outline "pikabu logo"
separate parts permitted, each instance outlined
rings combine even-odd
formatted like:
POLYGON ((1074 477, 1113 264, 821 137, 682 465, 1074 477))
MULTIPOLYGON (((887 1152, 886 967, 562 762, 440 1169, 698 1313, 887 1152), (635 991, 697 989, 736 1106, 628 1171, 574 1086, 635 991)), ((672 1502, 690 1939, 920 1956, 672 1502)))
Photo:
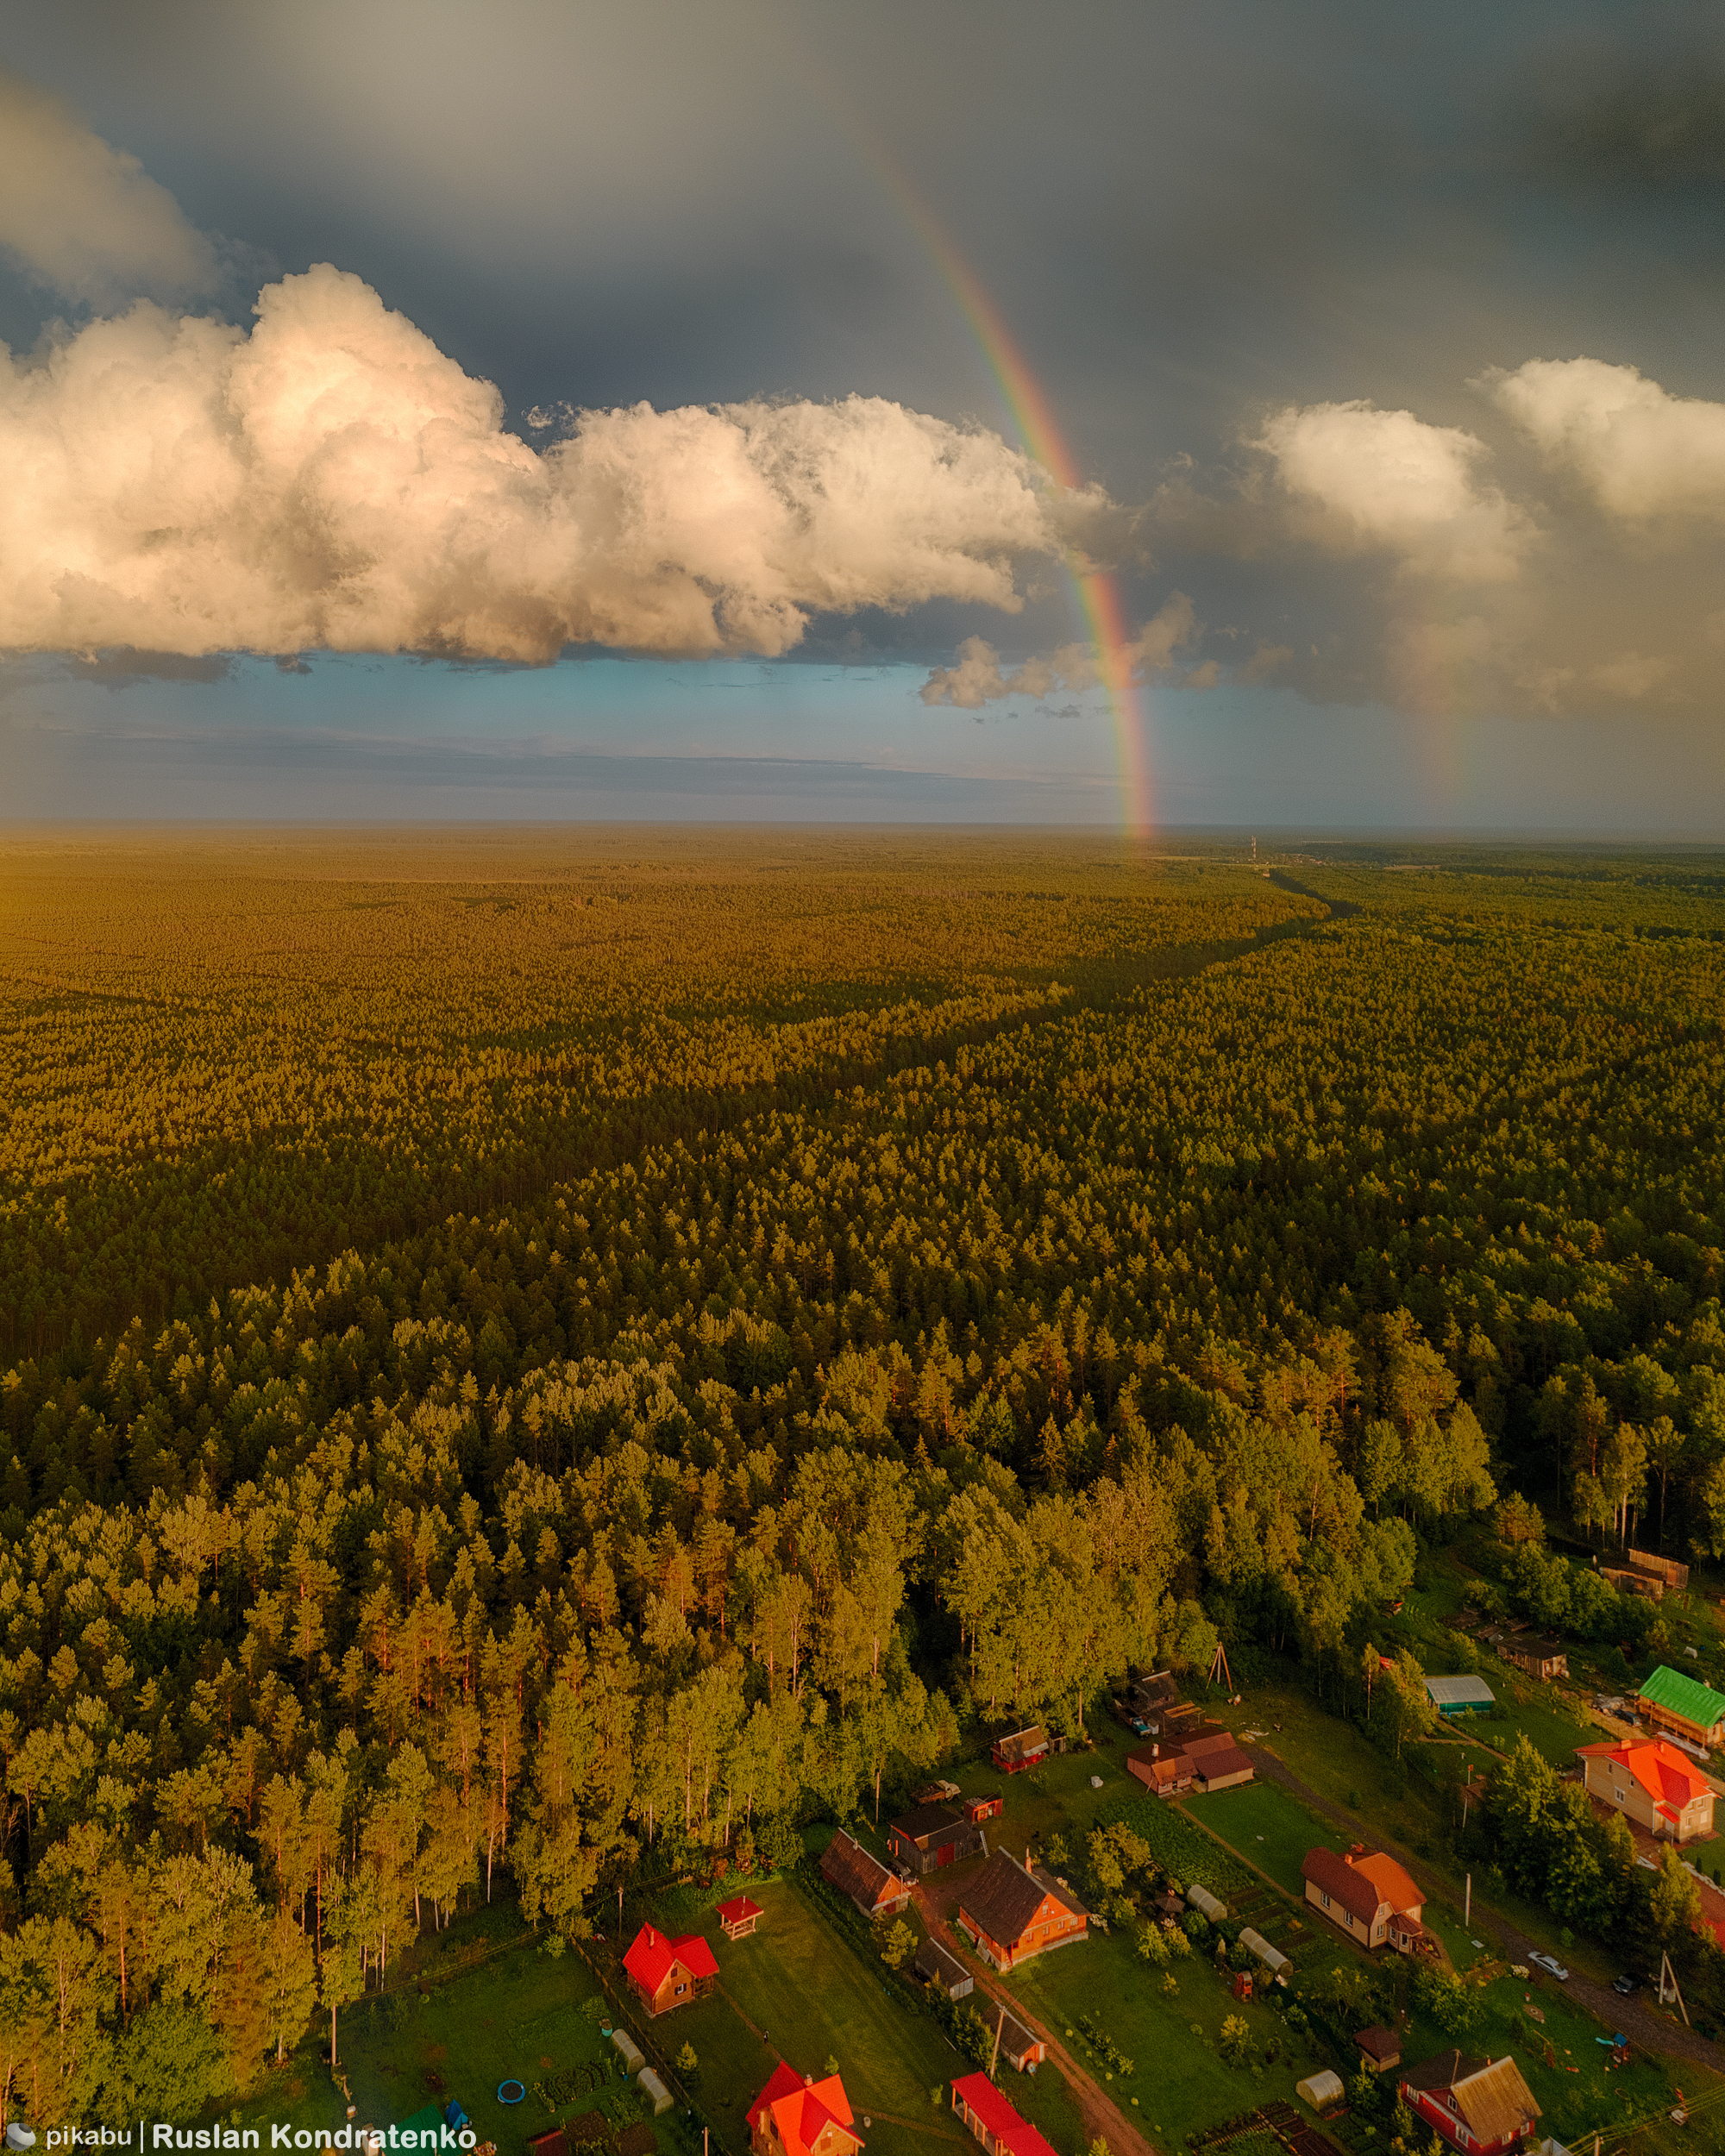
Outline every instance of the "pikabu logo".
POLYGON ((185 2128, 159 2122, 122 2129, 104 2125, 50 2129, 42 2136, 46 2152, 97 2150, 155 2151, 311 2150, 353 2151, 406 2150, 471 2151, 478 2145, 475 2129, 447 2126, 418 2128, 353 2126, 314 2129, 280 2124, 241 2129, 224 2124, 185 2128))

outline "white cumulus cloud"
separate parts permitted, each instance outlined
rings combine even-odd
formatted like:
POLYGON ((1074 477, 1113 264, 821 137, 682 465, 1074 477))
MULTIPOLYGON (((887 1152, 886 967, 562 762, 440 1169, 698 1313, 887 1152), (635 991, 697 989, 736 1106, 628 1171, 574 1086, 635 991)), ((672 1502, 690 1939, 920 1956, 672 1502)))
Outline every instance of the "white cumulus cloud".
POLYGON ((1643 521, 1665 516, 1725 517, 1725 404, 1672 396, 1634 367, 1582 358, 1564 361, 1531 360, 1512 372, 1492 370, 1480 382, 1552 466, 1567 467, 1579 477, 1602 508, 1617 517, 1643 521))
POLYGON ((543 662, 569 643, 592 642, 665 654, 781 653, 796 645, 812 613, 952 599, 1016 611, 1015 561, 1060 551, 1089 498, 1059 497, 1038 466, 989 433, 958 428, 881 398, 579 413, 568 436, 540 453, 503 429, 501 402, 356 277, 323 265, 265 289, 251 332, 142 303, 66 338, 40 365, 0 362, 0 647, 31 651, 126 645, 154 651, 411 650, 543 662))
POLYGON ((1383 411, 1363 401, 1284 408, 1269 417, 1255 446, 1269 454, 1281 486, 1308 513, 1308 537, 1338 555, 1382 552, 1408 571, 1472 582, 1500 582, 1517 576, 1534 530, 1527 513, 1478 475, 1486 444, 1463 429, 1433 424, 1406 411, 1383 411))
POLYGON ((103 305, 145 292, 164 298, 205 291, 214 280, 216 260, 209 241, 187 222, 171 194, 147 176, 135 159, 109 146, 60 101, 3 68, 0 70, 0 251, 39 281, 71 299, 103 305))

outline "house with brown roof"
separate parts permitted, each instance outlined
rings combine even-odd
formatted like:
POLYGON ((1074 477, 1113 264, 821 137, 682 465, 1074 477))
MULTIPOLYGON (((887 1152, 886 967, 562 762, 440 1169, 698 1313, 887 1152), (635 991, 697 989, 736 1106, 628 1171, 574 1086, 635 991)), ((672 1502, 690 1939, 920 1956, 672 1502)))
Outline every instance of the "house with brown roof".
POLYGON ((1356 2033, 1354 2041, 1362 2053, 1363 2062, 1373 2073, 1380 2074, 1401 2063, 1400 2040, 1394 2031, 1380 2025, 1372 2025, 1356 2033))
POLYGON ((1127 1771, 1160 1796, 1173 1797, 1195 1787, 1201 1795, 1253 1780, 1253 1762, 1228 1731, 1218 1724, 1199 1722, 1174 1737, 1166 1737, 1136 1746, 1126 1756, 1127 1771))
POLYGON ((850 1897, 861 1912, 871 1921, 901 1913, 910 1902, 909 1886, 844 1830, 838 1829, 821 1858, 819 1868, 824 1879, 850 1897))
POLYGON ((1619 1809, 1653 1834, 1684 1843, 1713 1832, 1715 1793, 1711 1784, 1686 1756, 1661 1738, 1595 1745, 1578 1748, 1587 1792, 1619 1809))
POLYGON ((1522 2147, 1532 2134, 1541 2111, 1511 2057, 1494 2060, 1470 2057, 1453 2048, 1402 2075, 1398 2088, 1403 2103, 1464 2156, 1500 2156, 1522 2147))
POLYGON ((1343 1856, 1321 1846, 1309 1852, 1302 1865, 1306 1901, 1369 1952, 1386 1943, 1408 1955, 1437 1954, 1437 1940, 1421 1922, 1423 1896, 1404 1869, 1383 1852, 1367 1853, 1358 1848, 1343 1856))
POLYGON ((699 1934, 673 1939, 648 1924, 643 1926, 623 1959, 627 1978, 648 2015, 655 2016, 711 1993, 718 1973, 712 1948, 699 1934))
POLYGON ((754 2156, 854 2156, 864 2145, 854 2128, 854 2115, 839 2075, 834 2074, 816 2084, 811 2076, 799 2076, 782 2060, 746 2115, 754 2156))
POLYGON ((1554 1635, 1536 1633, 1509 1634, 1496 1644, 1500 1657, 1540 1683, 1568 1677, 1567 1651, 1562 1640, 1554 1635))
POLYGON ((1089 1915, 1067 1886, 1038 1866, 1022 1865, 1007 1851, 997 1850, 972 1881, 960 1891, 957 1922, 984 1959, 1000 1970, 1010 1970, 1023 1959, 1086 1937, 1089 1915))
POLYGON ((1128 1751, 1126 1762, 1128 1771, 1159 1797, 1172 1798, 1183 1794, 1193 1786, 1193 1765, 1179 1745, 1151 1741, 1128 1751))
POLYGON ((995 1767, 1005 1773, 1017 1773, 1037 1764, 1047 1756, 1051 1747, 1049 1738, 1041 1726, 1032 1726, 995 1740, 991 1750, 991 1758, 995 1767))
POLYGON ((966 1808, 946 1803, 921 1804, 891 1823, 887 1841, 892 1861, 919 1878, 952 1863, 987 1851, 987 1839, 980 1826, 973 1822, 966 1808))

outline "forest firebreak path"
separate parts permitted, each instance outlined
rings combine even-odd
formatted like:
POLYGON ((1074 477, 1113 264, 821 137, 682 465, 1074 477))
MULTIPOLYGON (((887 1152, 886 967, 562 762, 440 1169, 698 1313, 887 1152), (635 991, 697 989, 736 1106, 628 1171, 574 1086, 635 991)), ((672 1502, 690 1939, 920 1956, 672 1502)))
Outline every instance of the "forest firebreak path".
MULTIPOLYGON (((1697 2065, 1716 2075, 1721 2070, 1716 2049, 1693 2031, 1649 2012, 1635 1997, 1625 1998, 1577 1971, 1563 1988, 1608 2029, 1620 2030, 1645 2049, 1697 2065)), ((1341 1806, 1321 1796, 1261 1743, 1254 1748, 1263 1772, 1289 1791, 1304 1806, 1345 1829, 1352 1839, 1358 1835, 1360 1821, 1341 1806)), ((1508 1961, 1525 1963, 1531 1951, 1548 1951, 1477 1901, 1470 1921, 1492 1939, 1508 1961)), ((1433 1899, 1445 1898, 1454 1890, 1448 1882, 1389 1837, 1377 1833, 1373 1839, 1398 1861, 1433 1899)))

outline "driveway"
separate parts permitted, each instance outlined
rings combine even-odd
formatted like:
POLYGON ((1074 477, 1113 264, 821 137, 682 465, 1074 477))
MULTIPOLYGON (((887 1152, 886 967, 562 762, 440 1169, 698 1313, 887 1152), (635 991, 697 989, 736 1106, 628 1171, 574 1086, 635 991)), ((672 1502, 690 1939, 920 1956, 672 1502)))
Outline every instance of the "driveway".
MULTIPOLYGON (((928 1933, 960 1958, 975 1977, 977 1995, 971 1999, 986 2022, 994 2021, 986 2000, 994 2001, 1045 2043, 1049 2055, 1071 2087, 1083 2121, 1087 2139, 1103 2138, 1112 2156, 1158 2156, 1153 2145, 1050 2029, 969 1950, 966 1942, 945 1928, 946 1920, 957 1905, 960 1888, 982 1867, 977 1865, 944 1868, 914 1885, 913 1895, 928 1933)), ((1076 1945, 1057 1951, 1077 1952, 1076 1945)))

